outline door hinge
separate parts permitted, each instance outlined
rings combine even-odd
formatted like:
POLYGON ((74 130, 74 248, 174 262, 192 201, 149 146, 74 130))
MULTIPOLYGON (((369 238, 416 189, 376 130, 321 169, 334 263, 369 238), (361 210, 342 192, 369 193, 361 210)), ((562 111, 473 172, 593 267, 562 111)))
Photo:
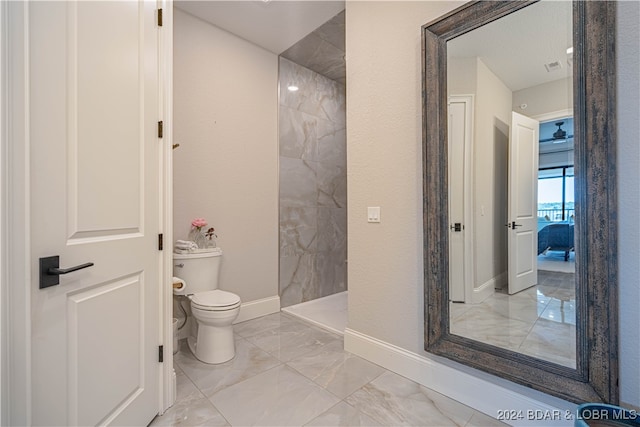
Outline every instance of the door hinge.
POLYGON ((158 250, 162 251, 163 249, 163 235, 161 232, 158 236, 158 250))
POLYGON ((158 16, 158 20, 157 22, 159 27, 162 27, 163 25, 163 10, 161 7, 158 11, 157 16, 158 16))
POLYGON ((159 363, 163 363, 164 356, 163 345, 160 345, 159 348, 158 359, 159 357, 159 363))
POLYGON ((158 138, 163 138, 163 121, 159 121, 158 124, 158 138))

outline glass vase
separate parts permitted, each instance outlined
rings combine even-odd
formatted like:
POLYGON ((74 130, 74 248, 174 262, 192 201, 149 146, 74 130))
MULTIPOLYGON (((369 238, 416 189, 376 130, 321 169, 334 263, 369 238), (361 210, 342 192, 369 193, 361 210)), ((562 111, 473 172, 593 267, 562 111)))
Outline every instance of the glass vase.
POLYGON ((198 247, 198 249, 203 249, 207 247, 207 244, 206 239, 204 235, 200 229, 196 228, 192 228, 189 234, 189 240, 195 242, 198 247))
POLYGON ((215 237, 211 236, 205 236, 206 246, 206 248, 214 248, 218 245, 217 244, 215 237))

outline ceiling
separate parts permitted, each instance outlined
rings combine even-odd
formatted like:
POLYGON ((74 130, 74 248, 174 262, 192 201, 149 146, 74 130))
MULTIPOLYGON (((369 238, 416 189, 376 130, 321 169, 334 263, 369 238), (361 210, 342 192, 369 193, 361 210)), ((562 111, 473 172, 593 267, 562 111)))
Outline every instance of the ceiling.
POLYGON ((274 0, 270 1, 254 0, 218 1, 194 1, 176 0, 173 5, 178 8, 274 53, 279 54, 287 49, 342 11, 345 7, 345 1, 282 1, 274 0))
MULTIPOLYGON (((542 0, 504 18, 493 22, 448 42, 448 55, 456 57, 479 57, 513 92, 571 76, 572 68, 568 61, 566 49, 572 46, 572 5, 570 1, 542 0), (544 65, 557 61, 561 68, 548 72, 544 65)), ((288 50, 286 56, 298 63, 312 69, 314 63, 338 69, 338 52, 334 47, 344 47, 315 31, 345 9, 345 1, 238 0, 228 1, 176 0, 175 6, 214 25, 279 55, 288 50)), ((341 79, 320 70, 314 70, 336 80, 341 79)))
POLYGON ((572 46, 572 3, 568 1, 547 1, 543 0, 450 41, 447 45, 449 57, 480 57, 484 64, 506 84, 513 92, 571 76, 572 67, 568 62, 566 49, 572 46), (548 72, 544 65, 556 61, 561 65, 560 69, 548 72))

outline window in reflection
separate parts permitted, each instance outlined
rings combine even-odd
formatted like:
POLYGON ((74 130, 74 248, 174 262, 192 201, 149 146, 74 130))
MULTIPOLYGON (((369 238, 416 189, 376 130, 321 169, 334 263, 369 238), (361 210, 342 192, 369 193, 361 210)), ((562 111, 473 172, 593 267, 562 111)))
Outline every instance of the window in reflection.
POLYGON ((538 221, 574 221, 574 184, 573 167, 566 166, 561 168, 540 169, 538 177, 538 221))

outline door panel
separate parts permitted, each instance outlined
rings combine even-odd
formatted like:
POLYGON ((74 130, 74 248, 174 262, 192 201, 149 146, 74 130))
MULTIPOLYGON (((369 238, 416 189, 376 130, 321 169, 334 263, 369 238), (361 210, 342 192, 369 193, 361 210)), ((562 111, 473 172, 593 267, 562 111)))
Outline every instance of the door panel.
POLYGON ((104 424, 107 420, 125 409, 131 398, 136 398, 144 389, 144 311, 144 283, 141 273, 69 294, 67 304, 67 318, 69 365, 69 403, 72 417, 69 421, 71 425, 93 425, 104 424), (95 369, 94 360, 108 359, 113 366, 118 366, 117 370, 95 369))
POLYGON ((537 184, 539 137, 539 122, 517 113, 513 112, 509 148, 509 198, 508 215, 509 221, 508 254, 508 291, 510 295, 537 284, 537 184))
POLYGON ((449 300, 455 302, 465 302, 465 288, 466 284, 465 269, 465 230, 456 231, 451 228, 455 223, 465 224, 465 191, 469 191, 465 186, 465 167, 470 166, 465 164, 465 144, 469 135, 466 135, 468 118, 466 114, 467 105, 464 101, 460 101, 455 97, 450 97, 448 108, 448 114, 449 171, 449 222, 450 228, 449 239, 449 300))
POLYGON ((157 247, 160 214, 160 143, 155 132, 159 116, 158 39, 155 4, 151 2, 31 2, 29 8, 30 66, 30 149, 32 278, 31 288, 33 425, 93 425, 98 424, 147 425, 158 411, 159 391, 158 346, 160 342, 159 286, 161 257, 157 247), (59 254, 61 269, 91 261, 90 268, 60 276, 60 285, 38 289, 38 258, 59 254))
POLYGON ((144 170, 143 148, 147 129, 140 126, 145 113, 145 68, 140 62, 145 33, 141 34, 143 13, 142 6, 135 2, 70 2, 67 8, 69 27, 67 39, 68 50, 67 67, 69 71, 68 102, 69 203, 70 239, 127 234, 141 232, 143 211, 141 195, 142 178, 140 171, 144 170), (111 209, 115 205, 121 206, 118 210, 111 209))

